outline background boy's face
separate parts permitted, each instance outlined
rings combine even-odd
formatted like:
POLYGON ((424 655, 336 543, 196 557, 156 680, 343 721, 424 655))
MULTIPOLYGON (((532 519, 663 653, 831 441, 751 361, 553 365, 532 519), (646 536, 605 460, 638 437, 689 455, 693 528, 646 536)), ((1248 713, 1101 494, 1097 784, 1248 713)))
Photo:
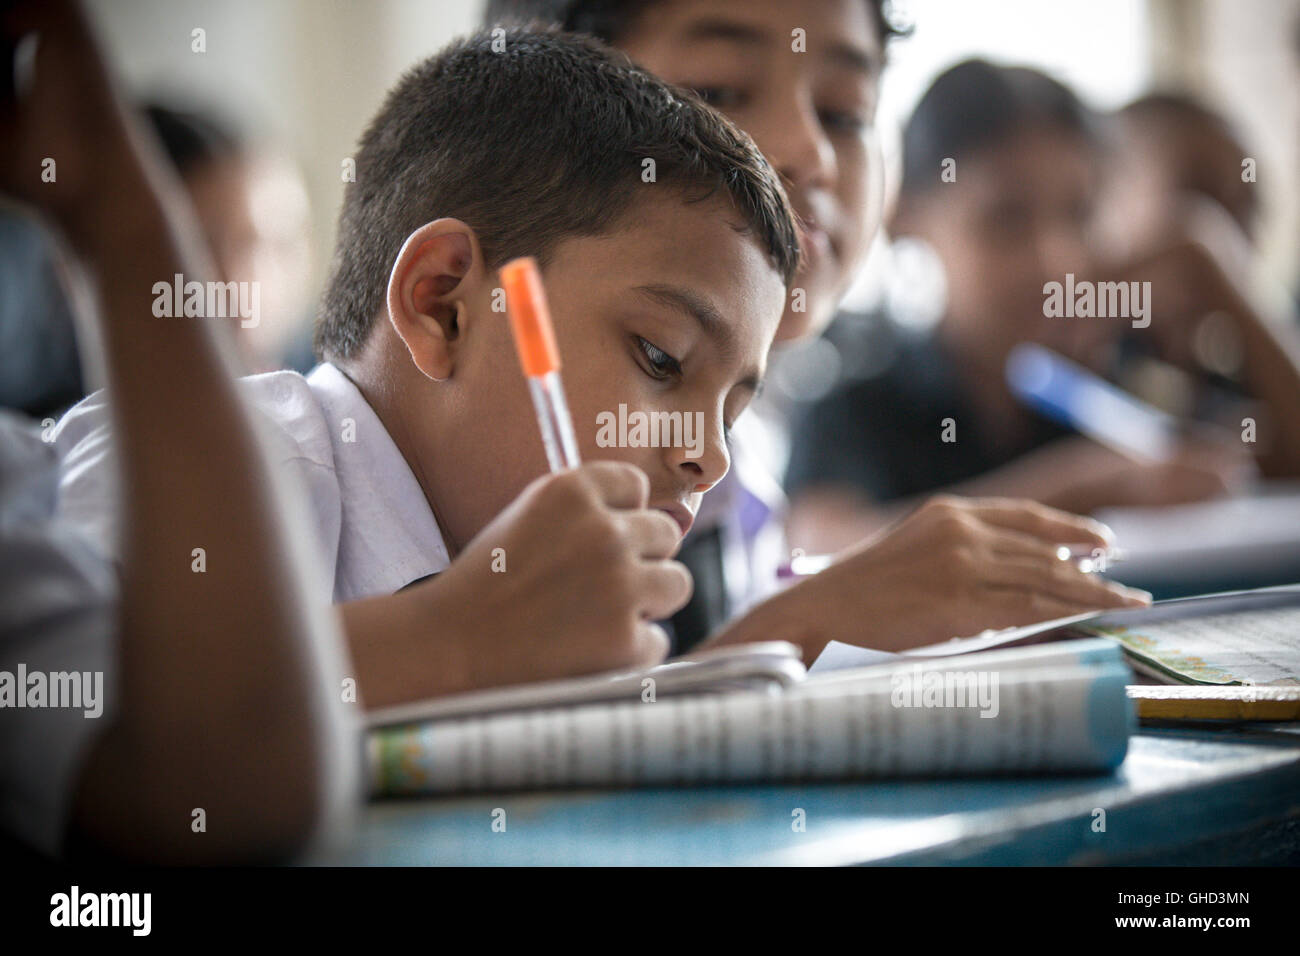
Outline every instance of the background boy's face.
POLYGON ((794 5, 785 0, 667 0, 653 4, 618 43, 634 61, 668 82, 693 89, 750 135, 785 181, 792 203, 807 227, 802 238, 806 263, 793 285, 807 291, 806 311, 786 311, 777 338, 793 339, 819 330, 830 318, 866 250, 870 174, 865 131, 873 120, 882 54, 880 39, 865 0, 807 0, 794 5), (794 52, 792 30, 805 30, 806 52, 794 52))
MULTIPOLYGON (((737 229, 738 217, 722 199, 686 202, 666 184, 643 187, 663 192, 633 208, 620 226, 603 236, 569 239, 559 244, 542 272, 562 362, 561 374, 583 460, 623 460, 639 466, 650 479, 650 506, 667 511, 687 526, 698 507, 702 490, 722 479, 730 463, 723 432, 751 401, 785 302, 785 285, 755 239, 737 229), (598 414, 619 414, 620 403, 631 412, 679 412, 704 426, 700 435, 692 434, 694 447, 611 447, 598 444, 598 414)), ((491 293, 498 280, 494 273, 469 303, 453 375, 433 388, 443 406, 434 417, 439 425, 422 463, 440 525, 453 548, 462 547, 530 482, 548 470, 538 426, 505 315, 491 310, 491 293)))
POLYGON ((966 355, 998 370, 1010 347, 1021 341, 1039 341, 1085 362, 1093 359, 1114 329, 1115 323, 1066 321, 1044 317, 1044 283, 1063 282, 1068 272, 1080 279, 1091 278, 1093 263, 1089 241, 1098 176, 1096 156, 1087 144, 1068 132, 1036 126, 958 160, 957 182, 935 186, 922 195, 901 199, 895 234, 920 236, 935 249, 944 264, 949 298, 942 331, 966 355))

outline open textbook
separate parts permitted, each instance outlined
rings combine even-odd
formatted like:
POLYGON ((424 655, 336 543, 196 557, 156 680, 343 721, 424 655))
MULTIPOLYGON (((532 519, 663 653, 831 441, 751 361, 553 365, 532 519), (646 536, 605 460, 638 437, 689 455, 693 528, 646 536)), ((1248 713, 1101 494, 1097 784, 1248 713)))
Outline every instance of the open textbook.
POLYGON ((1124 691, 1130 674, 1114 641, 1093 639, 844 671, 805 680, 795 647, 778 643, 729 648, 644 671, 462 695, 411 707, 372 712, 369 745, 372 791, 381 794, 444 793, 585 786, 697 785, 710 783, 828 780, 900 776, 1109 770, 1123 760, 1134 713, 1124 691))
POLYGON ((1106 637, 1119 641, 1136 671, 1163 683, 1221 685, 1300 686, 1300 586, 1292 586, 1216 594, 1159 602, 1148 608, 1083 614, 1019 628, 1013 628, 893 654, 837 644, 830 645, 810 670, 815 674, 845 668, 917 658, 928 658, 1081 637, 1106 637))

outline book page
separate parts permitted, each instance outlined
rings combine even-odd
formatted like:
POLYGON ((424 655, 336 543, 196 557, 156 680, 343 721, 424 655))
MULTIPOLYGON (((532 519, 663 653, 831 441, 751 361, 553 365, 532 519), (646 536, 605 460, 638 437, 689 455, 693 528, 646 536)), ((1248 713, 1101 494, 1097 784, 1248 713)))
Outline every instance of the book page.
POLYGON ((821 675, 830 672, 872 666, 899 660, 900 654, 851 645, 837 641, 830 641, 808 669, 809 676, 821 675))
POLYGON ((1257 684, 1300 684, 1300 607, 1274 607, 1148 623, 1135 622, 1126 626, 1085 626, 1078 629, 1116 638, 1139 659, 1184 682, 1214 684, 1252 683, 1257 684))
POLYGON ((677 694, 751 689, 774 692, 802 681, 806 672, 797 647, 786 642, 774 641, 726 646, 687 655, 647 669, 613 672, 475 691, 401 704, 369 711, 365 720, 369 727, 393 726, 432 720, 605 701, 633 701, 677 694))

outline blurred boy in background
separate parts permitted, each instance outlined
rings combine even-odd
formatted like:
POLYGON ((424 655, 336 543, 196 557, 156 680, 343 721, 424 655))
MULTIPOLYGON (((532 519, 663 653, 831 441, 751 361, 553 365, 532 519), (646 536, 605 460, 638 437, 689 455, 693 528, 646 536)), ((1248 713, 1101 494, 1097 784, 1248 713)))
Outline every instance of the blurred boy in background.
POLYGON ((898 356, 882 374, 845 383, 811 407, 797 434, 786 483, 795 500, 791 525, 795 539, 832 550, 879 526, 921 495, 934 492, 1019 495, 1085 514, 1105 505, 1179 503, 1240 489, 1253 471, 1251 450, 1230 435, 1184 440, 1169 461, 1144 465, 1040 419, 1017 401, 1005 382, 1006 355, 1020 342, 1038 342, 1098 371, 1113 369, 1132 341, 1154 349, 1184 341, 1197 313, 1221 311, 1235 315, 1249 347, 1242 380, 1266 405, 1269 441, 1257 457, 1266 474, 1296 474, 1295 455, 1285 450, 1299 430, 1300 377, 1289 344, 1277 339, 1223 272, 1202 261, 1204 247, 1183 230, 1123 261, 1096 245, 1093 229, 1102 183, 1105 143, 1094 117, 1067 88, 1035 70, 1000 67, 974 59, 953 67, 936 79, 915 110, 904 133, 904 175, 891 234, 923 240, 941 263, 946 293, 942 316, 933 331, 897 335, 898 356), (1152 322, 1140 330, 1117 318, 1063 319, 1045 315, 1045 284, 1067 276, 1151 281, 1152 322), (940 440, 950 420, 955 430, 950 441, 940 440), (943 177, 947 161, 956 175, 943 177))
POLYGON ((308 286, 311 270, 309 239, 311 223, 309 202, 301 174, 288 159, 273 149, 252 146, 221 121, 203 110, 176 108, 155 103, 147 106, 144 112, 185 185, 222 281, 257 282, 259 311, 256 323, 233 321, 230 328, 245 371, 256 373, 287 367, 306 372, 313 363, 307 343, 310 327, 308 286))
MULTIPOLYGON (((273 150, 252 148, 222 122, 202 110, 150 104, 141 111, 186 190, 221 281, 257 283, 257 317, 227 322, 226 334, 233 340, 241 372, 261 372, 286 367, 306 372, 316 361, 311 353, 308 302, 310 209, 300 174, 286 158, 273 150)), ((36 220, 18 210, 0 210, 0 404, 40 419, 54 418, 103 383, 85 380, 78 353, 77 329, 61 275, 62 265, 56 241, 36 220)))

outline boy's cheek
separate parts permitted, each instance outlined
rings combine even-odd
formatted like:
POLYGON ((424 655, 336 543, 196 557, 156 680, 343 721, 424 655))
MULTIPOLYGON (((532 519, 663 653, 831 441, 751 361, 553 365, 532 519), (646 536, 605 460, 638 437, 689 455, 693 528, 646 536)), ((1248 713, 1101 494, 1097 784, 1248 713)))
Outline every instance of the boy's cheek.
POLYGON ((639 444, 635 425, 638 415, 644 415, 648 408, 624 393, 621 398, 615 397, 608 402, 584 403, 574 410, 575 433, 579 446, 580 454, 584 461, 620 461, 637 466, 648 475, 656 474, 656 456, 662 454, 663 449, 639 444))
POLYGON ((809 288, 804 303, 799 303, 792 298, 787 304, 776 333, 776 342, 788 342, 807 339, 821 332, 829 323, 835 314, 839 296, 828 291, 823 294, 816 294, 809 288))

